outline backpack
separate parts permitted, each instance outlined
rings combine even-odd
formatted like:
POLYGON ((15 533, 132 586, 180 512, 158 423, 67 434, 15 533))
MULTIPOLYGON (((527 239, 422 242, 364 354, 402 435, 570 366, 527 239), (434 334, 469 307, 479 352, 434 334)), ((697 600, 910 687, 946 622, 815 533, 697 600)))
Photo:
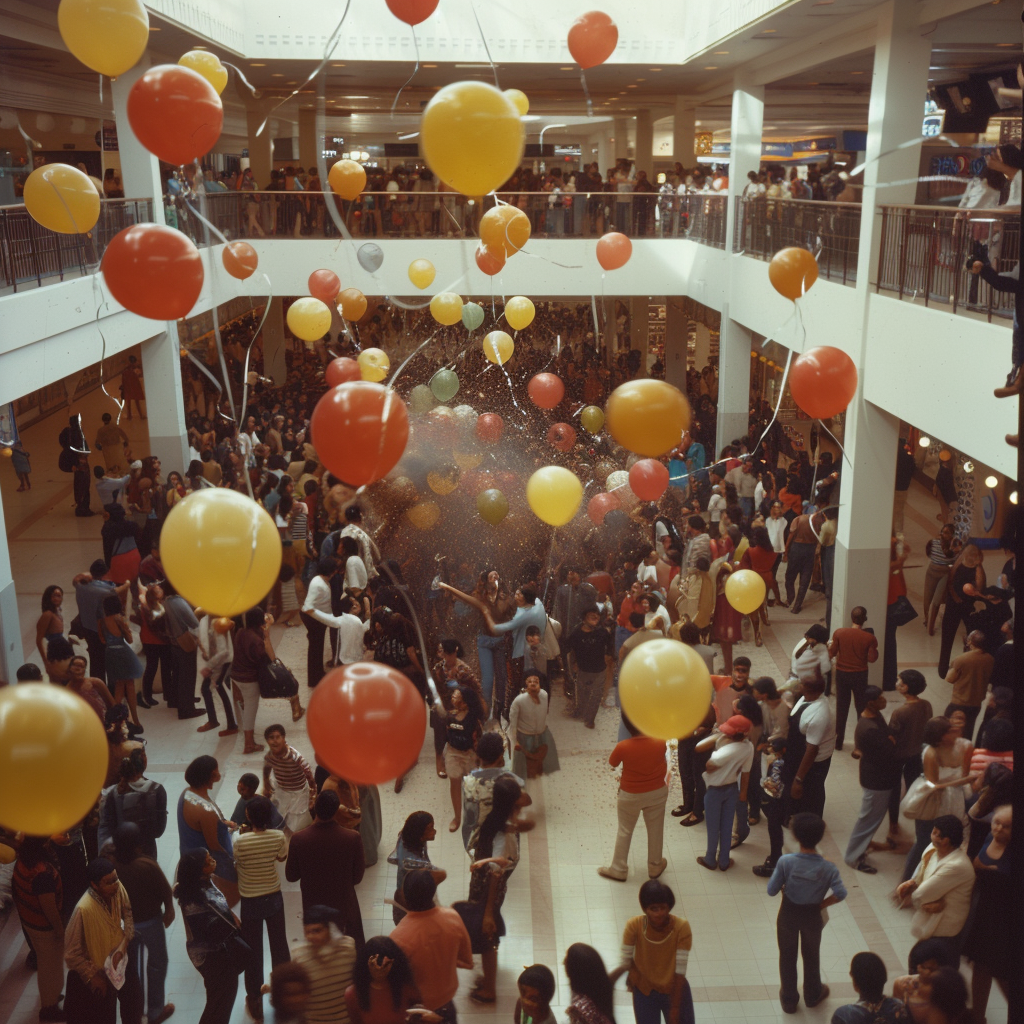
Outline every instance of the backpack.
POLYGON ((162 802, 160 796, 163 789, 162 785, 153 780, 143 779, 141 788, 130 788, 126 794, 115 794, 119 800, 120 816, 123 822, 135 823, 146 837, 152 837, 160 823, 160 819, 166 816, 166 796, 162 802))

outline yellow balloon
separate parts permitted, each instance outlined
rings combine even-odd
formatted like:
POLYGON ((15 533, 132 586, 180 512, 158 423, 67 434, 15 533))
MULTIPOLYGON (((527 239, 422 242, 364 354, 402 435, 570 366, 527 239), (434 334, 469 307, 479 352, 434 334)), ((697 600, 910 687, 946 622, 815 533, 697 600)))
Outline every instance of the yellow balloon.
POLYGON ((329 307, 319 299, 308 296, 297 299, 290 305, 286 317, 287 325, 294 336, 305 342, 314 342, 323 338, 330 328, 332 319, 329 307))
POLYGON ((95 188, 101 199, 105 195, 102 182, 98 177, 89 174, 89 179, 95 188))
POLYGON ((461 470, 466 471, 475 469, 483 462, 483 456, 475 453, 465 453, 453 452, 453 458, 456 464, 461 470))
POLYGON ((529 101, 527 96, 520 90, 512 88, 504 90, 504 95, 513 103, 521 117, 526 116, 529 110, 529 101))
POLYGON ((485 356, 490 362, 502 365, 510 359, 514 350, 514 340, 504 331, 492 331, 485 336, 482 343, 485 356))
POLYGON ((420 530, 428 530, 435 525, 440 515, 440 509, 434 501, 425 501, 417 504, 408 509, 405 514, 410 523, 420 530))
POLYGON ((505 308, 505 319, 514 330, 523 330, 533 322, 535 315, 535 306, 531 300, 523 296, 514 296, 507 301, 505 308))
POLYGON ((586 407, 582 410, 580 416, 581 424, 590 434, 596 434, 600 432, 603 426, 605 418, 603 410, 600 407, 591 405, 586 407))
POLYGON ((522 249, 529 240, 531 233, 531 222, 523 211, 506 203, 488 210, 481 218, 479 228, 480 239, 483 244, 496 252, 503 250, 509 258, 522 249))
POLYGON ((619 673, 619 690, 623 711, 643 734, 665 740, 687 737, 698 727, 710 709, 713 693, 710 675, 703 659, 693 648, 675 640, 666 638, 651 640, 635 648, 623 662, 619 673))
POLYGON ((147 11, 141 0, 61 0, 58 12, 58 26, 62 39, 74 56, 93 71, 112 77, 122 74, 134 66, 142 56, 149 42, 149 20, 147 11))
POLYGON ((527 501, 534 512, 542 521, 553 526, 561 526, 571 521, 579 508, 583 494, 583 485, 577 477, 567 469, 557 466, 547 466, 535 471, 527 483, 526 492, 527 501))
POLYGON ((328 176, 328 182, 332 190, 343 199, 351 201, 356 199, 366 186, 367 176, 364 168, 357 162, 350 159, 338 160, 330 169, 328 176))
POLYGON ((449 494, 457 488, 461 474, 457 465, 442 466, 438 470, 427 472, 427 484, 433 492, 442 496, 449 494))
POLYGON ((766 585, 764 580, 758 573, 748 569, 742 569, 732 573, 726 582, 725 593, 729 604, 737 611, 744 615, 751 615, 760 608, 765 599, 766 593, 766 585))
POLYGON ((433 282, 436 272, 434 266, 429 260, 423 259, 416 259, 410 265, 408 271, 408 275, 411 282, 418 288, 423 289, 429 286, 433 282))
POLYGON ((68 164, 57 163, 40 166, 30 174, 24 183, 24 203, 31 217, 43 227, 58 233, 75 234, 88 232, 97 224, 100 211, 100 196, 88 175, 68 164))
POLYGON ((428 166, 450 187, 468 196, 484 196, 504 184, 518 167, 524 150, 525 132, 519 111, 509 98, 492 85, 479 81, 462 81, 449 84, 438 91, 429 102, 421 119, 420 138, 423 154, 428 166))
POLYGON ((222 94, 228 81, 228 73, 218 57, 212 52, 205 50, 190 50, 179 59, 178 64, 190 68, 198 73, 210 83, 218 94, 222 94))
POLYGON ((4 865, 13 863, 16 859, 17 855, 15 850, 11 847, 5 844, 0 844, 0 864, 4 865))
POLYGON ((680 442, 683 432, 689 428, 692 416, 689 402, 684 394, 667 382, 651 378, 627 381, 613 391, 606 404, 607 429, 619 444, 633 452, 650 457, 657 457, 676 447, 680 442))
POLYGON ((369 348, 362 351, 357 358, 362 380, 374 382, 380 382, 386 377, 390 369, 390 360, 386 353, 377 348, 369 348))
POLYGON ((185 598, 214 616, 235 616, 255 606, 271 591, 279 575, 282 556, 280 537, 273 520, 263 508, 241 493, 221 488, 209 488, 193 492, 177 503, 166 518, 160 537, 160 558, 169 579, 185 598))
POLYGON ((94 806, 104 783, 108 760, 107 742, 101 721, 88 703, 72 691, 44 683, 28 683, 0 688, 0 810, 0 826, 42 837, 73 828, 94 806))
POLYGON ((442 292, 434 295, 430 302, 430 311, 434 319, 440 324, 449 326, 459 323, 462 317, 463 301, 458 294, 450 292, 442 292))

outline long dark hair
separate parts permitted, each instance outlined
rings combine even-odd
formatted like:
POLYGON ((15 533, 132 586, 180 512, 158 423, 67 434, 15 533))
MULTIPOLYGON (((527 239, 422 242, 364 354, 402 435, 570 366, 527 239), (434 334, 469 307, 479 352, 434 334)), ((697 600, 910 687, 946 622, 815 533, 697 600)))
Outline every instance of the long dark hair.
POLYGON ((967 986, 965 980, 956 967, 941 966, 932 973, 930 980, 931 990, 929 1005, 941 1010, 950 1024, 969 1024, 972 1018, 967 1006, 967 986))
POLYGON ((174 897, 181 903, 185 900, 198 897, 203 888, 207 887, 210 883, 203 873, 208 853, 207 848, 199 847, 187 851, 181 855, 176 872, 176 883, 172 891, 174 897))
POLYGON ((365 1011, 370 1010, 370 989, 372 980, 369 968, 369 961, 376 957, 393 961, 386 981, 391 991, 393 1006, 397 1010, 402 1008, 404 990, 413 984, 412 970, 404 952, 391 938, 384 936, 376 936, 367 940, 353 967, 352 980, 360 1007, 365 1011))
POLYGON ((434 821, 433 816, 426 811, 415 811, 407 817, 400 833, 400 837, 405 847, 411 851, 421 853, 425 850, 426 842, 424 838, 425 833, 434 821))
POLYGON ((494 840, 499 832, 504 831, 507 822, 513 811, 515 806, 521 795, 521 788, 511 775, 502 775, 495 781, 492 793, 492 809, 481 824, 475 853, 478 860, 486 859, 493 856, 494 840))
POLYGON ((614 1024, 613 987, 602 958, 596 949, 583 943, 574 943, 567 950, 564 963, 566 973, 573 993, 588 997, 602 1014, 614 1024))
POLYGON ((750 537, 752 546, 758 547, 770 553, 774 553, 774 549, 766 527, 762 526, 756 526, 751 529, 750 537))
POLYGON ((63 592, 63 587, 56 585, 48 585, 44 591, 42 596, 41 607, 42 612, 55 611, 52 602, 54 593, 58 591, 63 592))

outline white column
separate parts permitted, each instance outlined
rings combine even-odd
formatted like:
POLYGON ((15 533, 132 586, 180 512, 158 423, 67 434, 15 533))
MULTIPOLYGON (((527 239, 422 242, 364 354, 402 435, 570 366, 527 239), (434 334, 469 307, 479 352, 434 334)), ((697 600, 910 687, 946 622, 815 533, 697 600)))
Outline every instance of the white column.
POLYGON ((615 160, 628 157, 629 135, 629 121, 625 118, 616 118, 614 121, 614 152, 615 160))
POLYGON ((186 471, 189 463, 189 453, 180 367, 180 349, 176 322, 168 322, 164 331, 142 343, 141 348, 151 453, 161 459, 163 476, 172 470, 186 471))
POLYGON ((18 605, 9 552, 3 506, 0 500, 0 680, 14 685, 16 671, 24 662, 18 605))
POLYGON ((695 109, 688 105, 691 100, 683 98, 677 98, 674 116, 673 160, 682 164, 684 168, 689 169, 695 165, 695 109))
POLYGON ((665 380, 685 393, 687 368, 689 319, 683 311, 683 301, 681 297, 669 297, 666 304, 665 355, 665 380))
POLYGON ((695 335, 694 368, 702 372, 704 368, 708 364, 710 357, 710 350, 711 332, 710 328, 699 322, 696 325, 695 335))
POLYGON ((287 345, 287 339, 284 328, 283 303, 281 297, 276 297, 272 300, 269 313, 260 336, 263 349, 263 373, 279 387, 285 383, 287 375, 287 368, 285 356, 287 345))
POLYGON ((729 193, 728 203, 726 249, 732 253, 736 207, 735 198, 741 194, 749 171, 759 169, 761 157, 761 144, 763 129, 764 87, 748 85, 738 76, 734 85, 732 104, 730 147, 729 193))
POLYGON ((653 180, 653 123, 650 111, 641 111, 636 117, 636 136, 635 157, 637 170, 643 170, 647 172, 649 180, 653 180))
POLYGON ((729 318, 727 304, 723 308, 719 352, 719 378, 717 414, 716 457, 723 447, 736 438, 746 436, 749 426, 750 353, 753 342, 751 331, 729 318))
POLYGON ((272 167, 272 149, 271 128, 269 123, 260 135, 255 134, 270 110, 270 101, 258 101, 250 97, 245 100, 249 158, 254 180, 261 189, 266 189, 270 182, 270 174, 272 167))
POLYGON ((158 160, 140 144, 131 129, 127 115, 127 100, 131 87, 148 69, 148 60, 144 60, 111 82, 120 158, 122 182, 126 198, 151 199, 154 204, 154 220, 160 224, 164 221, 162 208, 163 184, 161 180, 158 160))

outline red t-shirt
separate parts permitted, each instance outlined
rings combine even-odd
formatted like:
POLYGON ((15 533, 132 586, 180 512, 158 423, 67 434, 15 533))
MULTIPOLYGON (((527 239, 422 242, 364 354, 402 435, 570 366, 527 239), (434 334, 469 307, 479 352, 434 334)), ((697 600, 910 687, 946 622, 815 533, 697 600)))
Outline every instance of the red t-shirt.
POLYGON ((642 735, 618 742, 608 759, 613 768, 622 763, 623 769, 620 784, 622 791, 630 793, 644 793, 656 790, 666 785, 666 778, 668 773, 666 761, 666 742, 642 735))

